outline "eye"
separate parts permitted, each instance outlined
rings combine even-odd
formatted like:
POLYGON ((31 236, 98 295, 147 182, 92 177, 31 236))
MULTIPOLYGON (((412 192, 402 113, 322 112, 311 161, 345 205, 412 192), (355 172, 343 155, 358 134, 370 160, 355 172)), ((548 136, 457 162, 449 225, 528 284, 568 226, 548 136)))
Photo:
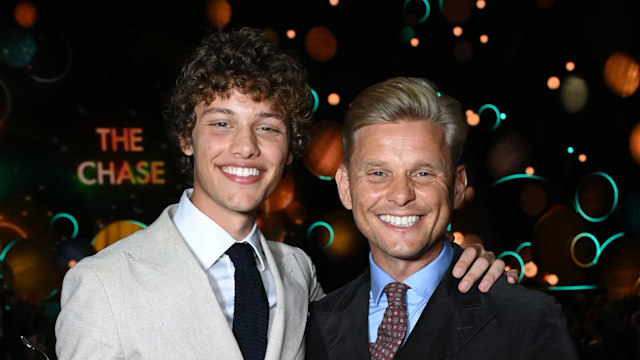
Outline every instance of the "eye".
POLYGON ((432 175, 432 174, 426 171, 421 171, 416 174, 417 176, 424 177, 432 175))
POLYGON ((377 176, 384 176, 384 172, 382 171, 376 170, 378 171, 372 171, 371 170, 370 175, 377 176))
POLYGON ((214 126, 219 127, 230 127, 230 125, 228 122, 220 121, 219 121, 214 123, 214 126))
POLYGON ((261 126, 259 128, 260 131, 271 132, 279 132, 281 131, 277 128, 265 125, 261 126))

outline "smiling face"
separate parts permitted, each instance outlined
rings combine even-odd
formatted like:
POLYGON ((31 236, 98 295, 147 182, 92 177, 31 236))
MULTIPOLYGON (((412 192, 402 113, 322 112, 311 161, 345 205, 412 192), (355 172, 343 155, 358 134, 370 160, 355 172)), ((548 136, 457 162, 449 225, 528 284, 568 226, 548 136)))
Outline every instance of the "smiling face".
POLYGON ((336 174, 336 180, 343 205, 352 211, 356 225, 369 242, 373 258, 377 265, 399 281, 431 262, 442 249, 442 238, 450 221, 453 209, 462 203, 467 182, 466 173, 463 166, 453 169, 450 151, 445 144, 442 126, 423 120, 401 120, 395 122, 366 125, 358 130, 351 155, 349 170, 343 164, 336 174))
POLYGON ((215 221, 237 239, 245 237, 253 226, 259 205, 275 190, 286 165, 292 163, 293 157, 289 150, 289 132, 286 123, 278 114, 274 113, 268 101, 257 102, 234 90, 228 98, 217 98, 209 104, 201 103, 195 107, 196 122, 193 129, 190 142, 185 141, 182 146, 184 154, 194 158, 194 188, 191 200, 196 207, 215 221))

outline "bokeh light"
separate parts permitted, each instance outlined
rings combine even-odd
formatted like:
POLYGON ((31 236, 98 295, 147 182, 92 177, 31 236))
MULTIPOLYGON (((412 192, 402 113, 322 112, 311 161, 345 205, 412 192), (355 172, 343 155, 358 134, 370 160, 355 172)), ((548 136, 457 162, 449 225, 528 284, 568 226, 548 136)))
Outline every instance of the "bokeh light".
POLYGON ((30 75, 32 79, 38 82, 47 84, 54 83, 61 80, 67 75, 71 68, 73 61, 73 52, 70 44, 65 35, 56 31, 42 29, 34 32, 34 39, 36 39, 38 49, 30 63, 25 66, 26 72, 30 75))
POLYGON ((524 274, 527 278, 532 278, 536 276, 538 272, 538 266, 532 261, 525 263, 524 274))
POLYGON ((405 26, 400 29, 399 35, 400 39, 403 43, 410 43, 411 39, 415 37, 415 32, 413 28, 409 26, 405 26))
MULTIPOLYGON (((343 209, 339 209, 329 212, 323 216, 322 220, 332 227, 334 236, 333 240, 329 246, 325 248, 325 252, 330 255, 337 258, 347 258, 359 250, 364 242, 364 239, 358 230, 354 222, 350 212, 343 209)), ((328 244, 329 231, 318 230, 316 234, 319 244, 328 244)))
POLYGON ((531 166, 527 166, 525 169, 525 174, 530 175, 534 175, 535 173, 535 168, 534 168, 531 166))
POLYGON ((38 303, 46 298, 55 288, 54 276, 51 247, 39 241, 32 239, 26 239, 22 240, 18 240, 8 249, 2 262, 2 272, 7 287, 12 290, 21 299, 34 303, 38 303))
POLYGON ((294 198, 295 192, 295 180, 291 171, 286 171, 273 193, 261 204, 260 209, 263 213, 269 214, 272 212, 276 212, 284 209, 290 205, 294 198))
POLYGON ((475 3, 473 0, 448 0, 441 3, 441 7, 442 15, 450 22, 456 24, 463 23, 469 19, 473 11, 475 3))
POLYGON ((582 153, 578 155, 578 161, 582 163, 585 163, 587 160, 587 155, 583 153, 582 153))
POLYGON ((286 239, 287 230, 281 218, 280 214, 271 212, 267 213, 259 213, 256 222, 258 227, 267 239, 280 242, 284 242, 286 239))
POLYGON ((572 146, 569 146, 567 149, 567 153, 572 154, 573 154, 575 150, 574 149, 572 146))
POLYGON ((420 42, 418 38, 414 37, 410 39, 410 44, 412 47, 416 47, 418 46, 420 42))
POLYGON ((525 164, 530 163, 532 149, 529 141, 521 132, 513 131, 508 131, 501 135, 491 147, 488 154, 488 168, 492 176, 497 179, 516 173, 520 173, 525 164))
POLYGON ((328 103, 333 106, 337 106, 340 102, 340 96, 336 93, 332 93, 328 95, 327 100, 328 103))
POLYGON ((36 42, 31 33, 21 28, 4 28, 0 30, 0 53, 0 63, 13 67, 22 68, 31 62, 36 52, 37 48, 36 42))
POLYGON ((336 6, 339 5, 339 0, 329 0, 329 4, 332 6, 336 6))
POLYGON ((91 242, 96 251, 99 251, 133 233, 146 227, 147 226, 137 221, 127 220, 119 220, 110 223, 99 231, 94 237, 91 242))
POLYGON ((330 121, 319 121, 314 126, 310 143, 303 156, 304 164, 311 173, 320 178, 326 180, 332 180, 338 167, 343 161, 344 154, 342 146, 342 125, 336 122, 330 121))
POLYGON ((35 6, 32 2, 26 1, 21 1, 15 6, 14 13, 14 18, 19 25, 23 27, 28 28, 32 27, 36 22, 38 18, 38 14, 37 10, 35 6))
POLYGON ((523 212, 529 215, 536 216, 542 213, 545 208, 547 204, 547 195, 544 189, 539 184, 535 183, 527 183, 523 188, 520 193, 519 200, 520 206, 523 212))
POLYGON ((452 31, 454 36, 459 37, 463 34, 463 28, 460 26, 455 26, 452 31))
POLYGON ((598 281, 606 286, 607 290, 607 295, 610 300, 619 299, 633 294, 637 279, 640 277, 640 263, 638 260, 638 254, 640 254, 640 238, 625 236, 610 243, 602 253, 598 263, 599 272, 598 273, 599 278, 598 281))
POLYGON ((337 51, 337 41, 335 36, 331 30, 323 26, 316 26, 311 28, 307 34, 305 40, 305 48, 309 56, 314 60, 318 62, 326 62, 332 59, 335 55, 337 51))
POLYGON ((489 39, 489 36, 485 34, 483 34, 479 37, 479 41, 483 44, 484 44, 488 43, 489 39))
POLYGON ((471 245, 476 244, 480 244, 484 245, 482 239, 476 234, 471 233, 466 235, 461 232, 457 231, 455 231, 454 233, 453 231, 454 238, 454 242, 460 246, 464 249, 471 245))
POLYGON ((560 79, 556 76, 552 76, 547 79, 547 87, 551 90, 555 90, 559 88, 560 86, 560 79))
MULTIPOLYGON (((583 220, 573 209, 561 204, 555 204, 541 216, 534 226, 531 237, 533 258, 541 272, 557 274, 564 284, 580 284, 584 282, 587 274, 583 269, 574 263, 570 250, 573 237, 582 231, 584 224, 583 220)), ((593 256, 593 246, 582 248, 576 248, 576 254, 581 258, 588 258, 593 256)))
POLYGON ((484 0, 477 0, 476 2, 476 6, 477 8, 482 10, 483 9, 486 7, 486 1, 484 0))
POLYGON ((565 65, 565 69, 570 72, 573 72, 571 71, 575 70, 575 63, 571 61, 568 61, 565 65))
POLYGON ((290 222, 296 225, 301 225, 305 223, 308 217, 308 212, 306 207, 303 203, 294 200, 285 210, 290 222))
POLYGON ((551 286, 555 286, 558 284, 559 280, 558 276, 555 274, 546 274, 544 277, 545 282, 551 286))
POLYGON ((232 11, 231 6, 227 0, 209 0, 207 3, 207 12, 209 19, 209 21, 215 28, 220 29, 227 25, 231 19, 232 11))
POLYGON ((583 178, 576 189, 576 201, 579 212, 583 213, 587 219, 600 219, 604 220, 615 208, 617 204, 617 190, 614 184, 608 180, 608 178, 598 173, 592 173, 583 178))
POLYGON ((640 122, 638 122, 633 128, 630 135, 629 140, 629 147, 632 157, 639 166, 640 164, 640 122))
POLYGON ((606 83, 611 90, 618 95, 624 98, 628 97, 635 93, 640 83, 640 64, 632 57, 627 54, 618 52, 612 54, 607 60, 604 67, 604 78, 606 83))
POLYGON ((466 121, 469 126, 477 126, 480 122, 480 116, 472 110, 468 109, 465 113, 466 117, 466 121))
POLYGON ((567 77, 562 83, 559 94, 561 103, 565 110, 570 113, 576 113, 582 110, 588 102, 588 86, 586 81, 580 77, 572 75, 567 77))
POLYGON ((295 30, 291 29, 288 29, 286 32, 286 34, 287 38, 292 39, 294 39, 296 36, 297 35, 295 30))

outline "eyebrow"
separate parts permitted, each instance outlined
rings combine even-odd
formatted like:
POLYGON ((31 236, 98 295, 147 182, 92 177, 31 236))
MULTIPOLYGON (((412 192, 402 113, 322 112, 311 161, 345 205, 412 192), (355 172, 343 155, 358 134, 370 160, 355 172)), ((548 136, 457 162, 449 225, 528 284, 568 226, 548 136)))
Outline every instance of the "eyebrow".
MULTIPOLYGON (((232 110, 227 108, 212 107, 207 109, 203 112, 203 116, 204 115, 211 113, 221 114, 228 115, 233 115, 237 114, 232 110)), ((278 113, 266 112, 261 112, 257 114, 258 119, 259 118, 276 118, 282 120, 283 120, 282 116, 277 114, 278 113)))

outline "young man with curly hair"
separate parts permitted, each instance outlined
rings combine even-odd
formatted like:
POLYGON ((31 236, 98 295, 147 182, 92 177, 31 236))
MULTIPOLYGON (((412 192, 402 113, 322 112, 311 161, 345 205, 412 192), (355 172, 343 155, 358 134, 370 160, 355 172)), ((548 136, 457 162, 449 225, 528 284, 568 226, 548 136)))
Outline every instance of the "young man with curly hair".
MULTIPOLYGON (((185 190, 178 204, 169 205, 152 225, 77 263, 65 276, 61 297, 61 311, 56 324, 58 359, 303 359, 305 354, 303 337, 309 302, 324 296, 311 260, 302 250, 282 243, 266 240, 256 225, 257 211, 261 203, 274 191, 286 167, 302 152, 308 136, 313 100, 302 67, 295 59, 283 54, 256 29, 242 29, 235 31, 214 33, 206 37, 185 62, 170 98, 166 114, 170 132, 181 152, 183 169, 193 181, 193 187, 185 190), (245 266, 237 264, 232 251, 238 247, 250 256, 248 273, 254 274, 263 285, 253 286, 251 299, 262 298, 261 311, 237 310, 245 303, 237 298, 242 286, 236 283, 245 266), (243 326, 250 335, 246 341, 239 329, 243 326)), ((471 249, 460 265, 462 273, 474 262, 466 277, 471 284, 493 263, 484 280, 492 283, 501 273, 503 264, 490 253, 475 257, 484 249, 471 249)))

